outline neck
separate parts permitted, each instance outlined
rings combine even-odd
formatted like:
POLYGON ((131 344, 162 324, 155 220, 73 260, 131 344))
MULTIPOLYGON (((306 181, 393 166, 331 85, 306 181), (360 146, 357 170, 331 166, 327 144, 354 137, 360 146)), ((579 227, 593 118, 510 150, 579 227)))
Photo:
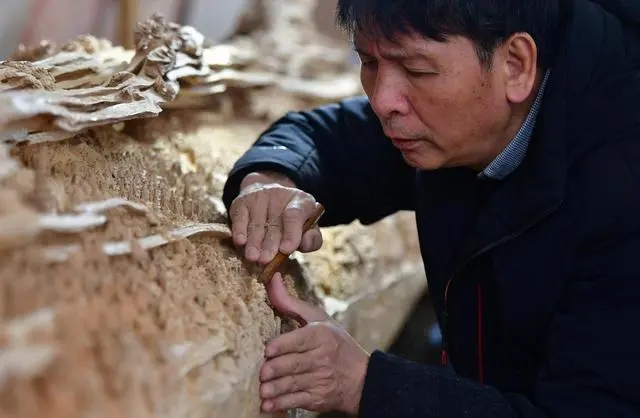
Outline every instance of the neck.
POLYGON ((511 115, 502 133, 497 137, 500 139, 493 144, 493 149, 487 153, 488 157, 474 169, 478 171, 484 170, 508 145, 516 136, 523 125, 532 107, 541 86, 544 75, 544 71, 538 71, 532 90, 526 100, 511 107, 511 115))

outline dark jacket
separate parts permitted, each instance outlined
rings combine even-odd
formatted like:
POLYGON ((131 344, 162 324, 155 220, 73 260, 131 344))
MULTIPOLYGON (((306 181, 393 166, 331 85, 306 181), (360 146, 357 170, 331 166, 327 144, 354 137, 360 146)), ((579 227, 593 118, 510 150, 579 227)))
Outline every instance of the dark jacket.
POLYGON ((360 409, 362 417, 547 417, 640 417, 640 337, 635 335, 640 317, 640 41, 640 0, 571 0, 571 7, 528 153, 520 167, 500 183, 478 178, 473 171, 462 168, 422 171, 409 168, 384 134, 365 98, 354 98, 306 112, 291 112, 274 124, 236 164, 225 187, 224 200, 228 206, 237 193, 239 180, 250 170, 269 169, 282 171, 328 208, 321 225, 343 224, 358 219, 367 225, 401 209, 415 210, 430 292, 446 341, 446 355, 456 373, 445 367, 420 365, 377 351, 371 356, 360 409))

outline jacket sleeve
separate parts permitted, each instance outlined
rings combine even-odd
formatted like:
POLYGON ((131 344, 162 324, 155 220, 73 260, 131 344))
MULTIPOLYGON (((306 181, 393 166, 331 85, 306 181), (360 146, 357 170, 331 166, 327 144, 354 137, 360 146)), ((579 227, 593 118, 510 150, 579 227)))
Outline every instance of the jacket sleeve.
POLYGON ((364 224, 369 224, 400 210, 412 210, 415 180, 415 170, 405 163, 400 153, 385 136, 365 97, 357 97, 306 111, 290 112, 277 121, 261 134, 255 143, 233 166, 224 188, 223 199, 227 209, 239 192, 239 185, 243 177, 250 172, 258 170, 268 170, 280 172, 286 175, 301 189, 313 195, 327 209, 321 220, 321 226, 345 224, 358 219, 364 224))
POLYGON ((531 399, 519 394, 498 392, 495 388, 457 377, 443 367, 417 364, 379 351, 373 352, 369 365, 360 406, 360 418, 379 418, 392 416, 407 418, 438 417, 511 418, 640 417, 640 364, 638 357, 640 350, 640 340, 634 331, 640 312, 640 263, 632 263, 640 253, 640 231, 616 245, 605 246, 584 265, 579 278, 570 285, 566 306, 552 318, 548 343, 550 355, 535 384, 531 399))

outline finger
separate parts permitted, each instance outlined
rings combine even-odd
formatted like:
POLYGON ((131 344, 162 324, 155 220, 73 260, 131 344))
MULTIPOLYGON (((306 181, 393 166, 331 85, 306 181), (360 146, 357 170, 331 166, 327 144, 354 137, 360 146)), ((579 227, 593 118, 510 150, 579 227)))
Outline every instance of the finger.
POLYGON ((311 407, 313 399, 311 394, 307 392, 297 392, 288 394, 272 399, 268 399, 262 402, 262 409, 266 412, 288 410, 286 409, 300 408, 309 410, 313 409, 311 407))
POLYGON ((236 198, 233 202, 230 208, 230 217, 232 225, 232 234, 235 245, 240 246, 245 245, 247 237, 247 227, 249 220, 249 210, 242 200, 236 198))
POLYGON ((308 231, 303 235, 301 244, 300 249, 301 252, 310 252, 318 250, 322 246, 323 240, 320 228, 316 226, 316 227, 308 231))
POLYGON ((262 382, 266 382, 275 379, 290 375, 294 375, 308 372, 314 369, 312 357, 310 352, 302 354, 298 353, 294 353, 272 358, 263 364, 260 371, 260 378, 262 382))
POLYGON ((282 214, 283 235, 281 244, 280 245, 280 251, 286 254, 290 254, 296 250, 300 245, 303 232, 303 225, 311 211, 311 205, 303 200, 298 199, 296 200, 292 200, 286 207, 282 214))
POLYGON ((262 243, 262 248, 259 263, 265 265, 271 261, 277 253, 279 248, 282 235, 282 214, 280 205, 270 201, 268 208, 267 225, 264 239, 262 243))
POLYGON ((249 207, 250 219, 248 224, 247 233, 248 236, 245 251, 245 255, 246 259, 252 262, 257 261, 260 256, 261 248, 264 236, 267 217, 268 201, 268 195, 265 193, 257 193, 255 202, 249 207))
POLYGON ((287 394, 311 390, 317 383, 317 378, 311 373, 304 373, 306 374, 289 375, 267 382, 260 384, 260 395, 262 399, 270 399, 282 396, 287 394))
POLYGON ((327 320, 329 317, 324 310, 290 295, 285 288, 281 273, 276 273, 266 285, 267 294, 270 302, 279 313, 283 315, 297 320, 305 325, 310 322, 327 320))
POLYGON ((313 328, 307 328, 303 327, 281 335, 273 339, 266 344, 264 353, 267 360, 267 362, 277 357, 295 353, 306 354, 319 346, 314 336, 314 332, 313 328))

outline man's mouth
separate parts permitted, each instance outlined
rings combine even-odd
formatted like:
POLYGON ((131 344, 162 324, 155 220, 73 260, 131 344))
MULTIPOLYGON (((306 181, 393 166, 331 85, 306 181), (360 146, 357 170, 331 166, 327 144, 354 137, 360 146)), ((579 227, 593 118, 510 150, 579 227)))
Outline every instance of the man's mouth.
POLYGON ((402 151, 408 151, 413 150, 420 145, 421 141, 416 139, 398 138, 391 137, 392 144, 397 148, 402 151))

